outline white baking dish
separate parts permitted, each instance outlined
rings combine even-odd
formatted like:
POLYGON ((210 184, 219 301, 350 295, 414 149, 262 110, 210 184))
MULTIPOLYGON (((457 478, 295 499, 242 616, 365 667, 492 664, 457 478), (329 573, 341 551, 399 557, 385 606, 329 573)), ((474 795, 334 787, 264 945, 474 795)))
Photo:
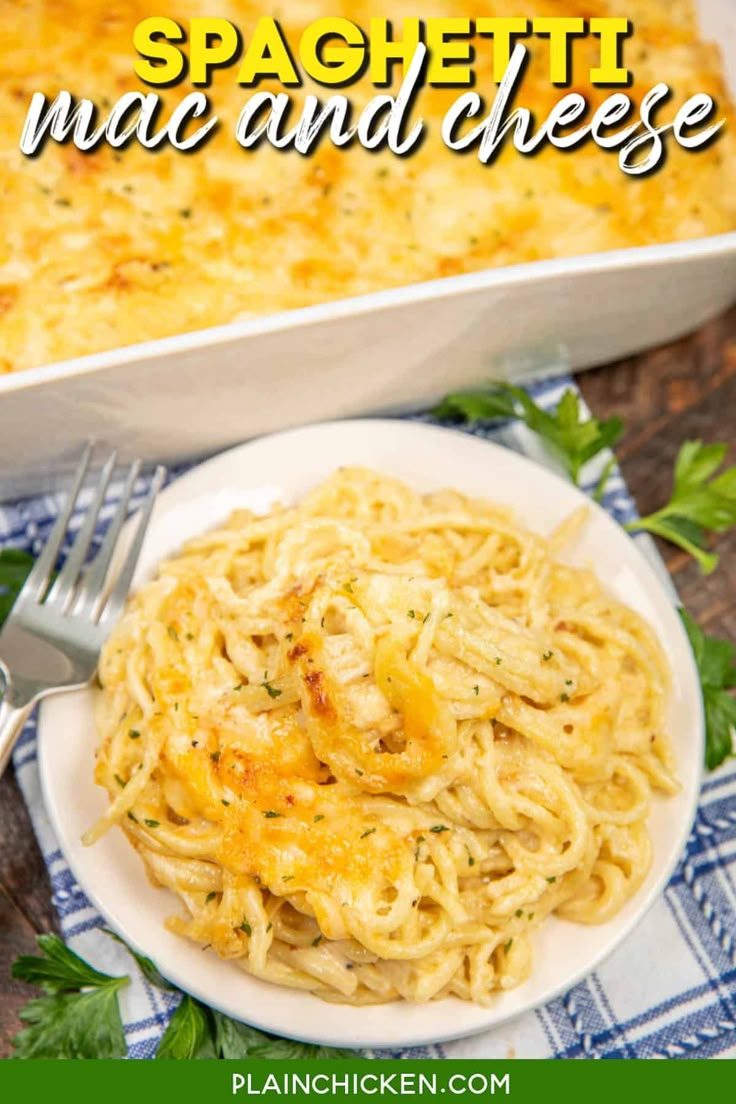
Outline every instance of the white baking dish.
MULTIPOLYGON (((503 375, 519 379, 566 362, 575 370, 599 364, 681 336, 736 300, 736 232, 707 239, 533 263, 458 276, 114 350, 0 378, 0 496, 8 497, 50 487, 87 437, 97 437, 145 458, 166 460, 201 455, 251 436, 307 421, 372 411, 400 410, 426 404, 446 391, 503 375)), ((704 37, 721 42, 732 88, 736 93, 736 5, 730 0, 698 0, 704 37)))

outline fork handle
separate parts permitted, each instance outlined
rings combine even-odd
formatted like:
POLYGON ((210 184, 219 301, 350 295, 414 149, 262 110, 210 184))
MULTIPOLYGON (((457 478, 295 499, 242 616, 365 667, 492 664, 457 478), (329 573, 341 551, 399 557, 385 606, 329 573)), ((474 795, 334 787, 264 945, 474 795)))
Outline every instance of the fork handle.
POLYGON ((33 702, 20 706, 11 703, 8 699, 10 695, 6 693, 0 704, 0 776, 1 778, 9 761, 14 746, 19 736, 25 722, 33 706, 33 702))

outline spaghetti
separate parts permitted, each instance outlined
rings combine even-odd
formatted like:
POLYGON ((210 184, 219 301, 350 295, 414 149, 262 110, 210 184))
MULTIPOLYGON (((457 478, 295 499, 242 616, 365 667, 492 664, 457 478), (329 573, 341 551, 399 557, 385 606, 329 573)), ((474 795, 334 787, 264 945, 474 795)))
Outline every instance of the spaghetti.
POLYGON ((340 470, 293 507, 276 507, 263 517, 238 511, 225 526, 194 539, 135 595, 105 648, 100 665, 98 781, 110 795, 110 807, 86 840, 92 842, 114 823, 122 827, 155 882, 176 892, 186 909, 170 926, 260 978, 353 1004, 456 996, 488 1005, 495 991, 518 985, 531 971, 531 935, 550 913, 585 924, 606 922, 639 887, 651 863, 647 819, 653 792, 677 790, 664 718, 668 670, 659 646, 642 618, 607 595, 592 572, 564 565, 557 557, 584 519, 576 515, 548 540, 522 529, 508 512, 449 490, 422 496, 396 480, 362 469, 340 470))

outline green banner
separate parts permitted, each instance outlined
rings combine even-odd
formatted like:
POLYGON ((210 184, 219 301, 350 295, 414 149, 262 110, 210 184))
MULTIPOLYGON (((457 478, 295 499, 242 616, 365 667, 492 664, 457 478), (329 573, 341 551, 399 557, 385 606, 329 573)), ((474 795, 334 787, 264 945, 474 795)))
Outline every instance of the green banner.
POLYGON ((732 1095, 734 1066, 727 1061, 594 1061, 394 1060, 312 1060, 159 1062, 147 1061, 7 1061, 0 1065, 0 1097, 7 1100, 58 1100, 67 1094, 80 1103, 131 1104, 131 1092, 142 1102, 159 1093, 179 1104, 215 1104, 219 1101, 264 1102, 331 1099, 355 1101, 444 1098, 444 1104, 454 1101, 483 1101, 493 1097, 537 1104, 545 1098, 557 1103, 564 1092, 565 1104, 577 1101, 586 1104, 648 1104, 664 1095, 671 1101, 714 1093, 732 1095))

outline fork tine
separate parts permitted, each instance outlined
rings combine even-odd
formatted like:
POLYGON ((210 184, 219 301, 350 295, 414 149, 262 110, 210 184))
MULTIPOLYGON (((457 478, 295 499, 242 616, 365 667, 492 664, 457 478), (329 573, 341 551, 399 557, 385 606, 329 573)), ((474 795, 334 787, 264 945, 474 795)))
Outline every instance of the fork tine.
POLYGON ((99 625, 106 626, 117 617, 122 609, 129 590, 143 543, 150 518, 156 498, 166 476, 166 468, 158 465, 154 474, 149 495, 138 517, 134 535, 117 579, 113 587, 100 617, 99 625))
POLYGON ((128 506, 135 484, 140 472, 141 462, 137 459, 131 466, 115 513, 110 523, 100 550, 88 570, 80 586, 74 611, 75 615, 92 621, 96 621, 103 603, 105 582, 121 529, 127 516, 128 506))
POLYGON ((71 602, 79 575, 84 562, 99 518, 99 514, 116 460, 116 452, 113 451, 101 471, 93 499, 85 513, 84 519, 66 559, 63 567, 52 586, 46 598, 46 604, 57 606, 63 613, 71 602))
POLYGON ((27 578, 18 596, 17 605, 29 601, 38 602, 43 595, 47 587, 80 490, 86 474, 94 445, 90 442, 86 445, 74 475, 72 485, 64 506, 55 523, 37 560, 27 578))

